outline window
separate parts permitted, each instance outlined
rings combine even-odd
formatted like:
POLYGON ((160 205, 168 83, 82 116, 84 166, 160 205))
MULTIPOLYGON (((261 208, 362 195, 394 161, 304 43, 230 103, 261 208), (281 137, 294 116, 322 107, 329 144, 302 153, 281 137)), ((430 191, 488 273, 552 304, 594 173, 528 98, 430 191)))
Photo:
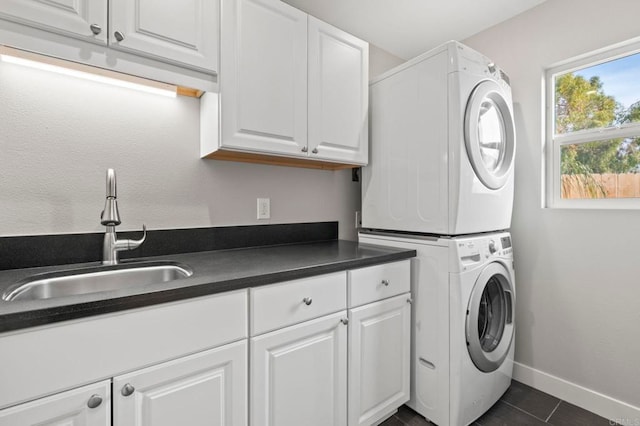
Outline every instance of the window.
POLYGON ((546 74, 547 182, 547 207, 608 208, 640 208, 640 41, 635 43, 608 49, 564 63, 547 70, 546 74))

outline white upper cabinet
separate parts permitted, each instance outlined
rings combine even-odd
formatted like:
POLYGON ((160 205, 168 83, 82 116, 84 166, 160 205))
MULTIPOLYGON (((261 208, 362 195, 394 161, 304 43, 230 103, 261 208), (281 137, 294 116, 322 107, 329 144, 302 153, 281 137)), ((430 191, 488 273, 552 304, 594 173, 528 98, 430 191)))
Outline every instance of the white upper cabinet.
POLYGON ((0 9, 0 17, 9 20, 36 27, 42 29, 85 40, 102 44, 107 44, 107 1, 103 0, 50 0, 46 1, 26 0, 3 0, 0 9))
POLYGON ((368 44, 352 36, 278 0, 223 0, 221 22, 220 77, 219 81, 220 99, 214 94, 205 94, 201 107, 201 153, 203 157, 334 169, 368 164, 368 44), (216 127, 219 114, 221 128, 216 127), (289 157, 289 163, 281 157, 289 157))
MULTIPOLYGON (((52 40, 40 33, 25 33, 20 29, 9 29, 4 34, 0 25, 0 34, 7 39, 2 42, 17 48, 79 62, 85 62, 131 74, 141 75, 136 68, 122 68, 122 62, 141 63, 141 56, 210 75, 218 72, 219 30, 219 18, 220 0, 1 0, 0 18, 73 38, 52 40), (101 44, 110 49, 91 49, 77 43, 77 39, 101 44), (136 56, 117 55, 113 49, 136 56), (98 61, 103 56, 105 63, 98 61)), ((152 71, 150 78, 159 79, 152 71)), ((150 67, 163 68, 156 63, 150 67)))
POLYGON ((275 154, 303 155, 307 145, 307 44, 307 14, 277 0, 225 0, 223 4, 221 26, 221 55, 220 84, 222 136, 221 147, 275 154))
POLYGON ((308 74, 309 78, 308 93, 309 98, 308 129, 308 143, 311 154, 319 159, 334 160, 356 164, 366 164, 368 157, 368 43, 309 15, 308 34, 308 74))
POLYGON ((218 0, 110 0, 109 41, 110 47, 141 54, 185 65, 205 71, 217 71, 218 51, 218 0))

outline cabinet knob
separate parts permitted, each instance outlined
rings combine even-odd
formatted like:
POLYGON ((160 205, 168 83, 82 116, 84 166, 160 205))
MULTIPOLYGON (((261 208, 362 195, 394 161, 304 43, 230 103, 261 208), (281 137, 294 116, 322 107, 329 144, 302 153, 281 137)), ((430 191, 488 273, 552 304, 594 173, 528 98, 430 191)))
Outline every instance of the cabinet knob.
POLYGON ((306 297, 303 299, 303 303, 304 303, 308 306, 312 304, 312 298, 308 297, 306 297))
POLYGON ((90 29, 94 35, 97 35, 101 33, 102 29, 100 25, 96 24, 91 24, 90 27, 90 29))
POLYGON ((309 149, 305 146, 306 147, 302 147, 301 151, 306 153, 308 150, 309 149))
POLYGON ((130 383, 126 383, 121 390, 121 394, 126 397, 127 397, 133 394, 135 390, 134 385, 133 387, 130 383))
POLYGON ((87 406, 91 409, 98 408, 101 404, 103 399, 100 395, 94 394, 89 399, 87 403, 87 406))
POLYGON ((315 147, 312 151, 313 154, 317 154, 318 153, 318 149, 316 148, 315 147))
POLYGON ((344 325, 348 325, 349 321, 347 318, 343 318, 339 320, 341 321, 340 322, 344 325))
POLYGON ((383 279, 381 283, 385 286, 389 286, 390 283, 389 280, 383 279))
POLYGON ((115 31, 114 34, 115 39, 119 42, 123 41, 124 39, 125 38, 123 33, 119 31, 115 31))
POLYGON ((407 301, 407 303, 412 304, 413 302, 412 298, 408 298, 407 301))

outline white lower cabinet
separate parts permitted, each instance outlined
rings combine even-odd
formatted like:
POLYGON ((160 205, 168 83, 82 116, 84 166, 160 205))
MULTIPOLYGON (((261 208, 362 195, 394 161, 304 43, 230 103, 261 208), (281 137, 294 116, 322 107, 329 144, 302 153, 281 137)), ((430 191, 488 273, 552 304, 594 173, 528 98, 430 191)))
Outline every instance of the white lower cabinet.
POLYGON ((113 378, 113 400, 114 426, 173 426, 177 425, 202 426, 239 426, 246 425, 247 395, 247 340, 226 345, 224 346, 113 378))
POLYGON ((247 426, 247 339, 234 343, 149 367, 108 380, 57 394, 0 411, 0 426, 173 426, 178 425, 201 426, 247 426), (111 392, 113 382, 113 396, 111 392))
POLYGON ((405 260, 348 271, 349 343, 349 351, 348 410, 349 426, 375 425, 393 413, 410 398, 410 359, 411 327, 410 260, 405 260))
POLYGON ((351 270, 345 273, 336 273, 257 288, 250 291, 251 310, 250 359, 250 425, 255 426, 309 426, 342 425, 357 426, 378 424, 409 400, 411 307, 410 288, 410 260, 351 270))
POLYGON ((0 365, 11 365, 0 372, 0 408, 0 426, 166 426, 170 425, 209 426, 247 426, 248 293, 245 289, 142 308, 0 335, 0 365))
POLYGON ((0 408, 0 426, 206 426, 280 426, 355 426, 377 424, 409 399, 410 300, 409 285, 410 264, 407 260, 243 290, 47 327, 0 335, 0 364, 14 367, 2 372, 0 383, 0 408), (47 363, 40 362, 41 353, 47 353, 47 363), (97 383, 68 390, 82 383, 97 383))
POLYGON ((250 422, 252 426, 346 426, 347 342, 346 310, 337 313, 271 332, 251 339, 250 357, 251 385, 251 395, 250 422))
MULTIPOLYGON (((26 403, 0 411, 0 426, 111 426, 111 380, 104 381, 57 394, 26 403)), ((3 382, 3 386, 11 385, 3 382)))
POLYGON ((409 399, 410 373, 410 328, 411 306, 408 293, 402 295, 349 310, 349 388, 348 392, 349 408, 349 426, 375 424, 386 417, 409 399))

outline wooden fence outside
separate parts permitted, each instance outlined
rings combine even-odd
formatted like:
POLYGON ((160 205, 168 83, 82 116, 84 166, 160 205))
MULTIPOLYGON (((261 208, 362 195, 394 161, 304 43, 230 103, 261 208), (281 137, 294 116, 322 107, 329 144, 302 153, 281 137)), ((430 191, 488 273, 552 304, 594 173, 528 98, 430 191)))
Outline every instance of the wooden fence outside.
POLYGON ((607 198, 640 198, 640 173, 625 173, 623 174, 601 174, 579 175, 562 175, 562 199, 607 198))

